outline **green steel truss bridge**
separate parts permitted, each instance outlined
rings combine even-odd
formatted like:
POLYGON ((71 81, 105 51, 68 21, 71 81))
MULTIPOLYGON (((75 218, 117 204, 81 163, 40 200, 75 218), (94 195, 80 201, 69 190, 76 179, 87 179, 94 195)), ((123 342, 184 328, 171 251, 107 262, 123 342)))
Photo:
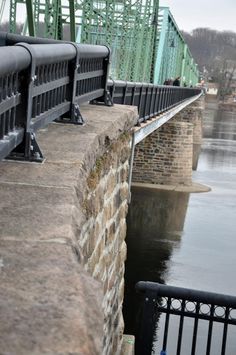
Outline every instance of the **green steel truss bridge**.
MULTIPOLYGON (((185 42, 171 13, 167 7, 159 7, 159 0, 36 0, 10 0, 10 10, 9 14, 10 32, 16 33, 16 24, 19 18, 19 13, 25 11, 25 23, 23 32, 33 36, 38 36, 57 39, 69 39, 78 43, 105 44, 111 48, 112 52, 111 77, 115 79, 163 84, 168 79, 173 79, 180 76, 182 85, 193 86, 198 82, 198 71, 197 66, 185 42)), ((3 13, 6 0, 3 0, 0 10, 0 20, 3 13)))

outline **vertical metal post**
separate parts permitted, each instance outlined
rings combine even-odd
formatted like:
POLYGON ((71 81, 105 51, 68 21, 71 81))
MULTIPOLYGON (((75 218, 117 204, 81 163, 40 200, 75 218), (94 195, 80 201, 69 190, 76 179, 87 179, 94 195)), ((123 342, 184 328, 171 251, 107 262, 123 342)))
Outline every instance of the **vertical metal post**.
POLYGON ((181 74, 181 80, 183 83, 183 77, 185 82, 186 82, 185 73, 186 60, 187 50, 187 44, 185 44, 184 47, 183 57, 182 59, 181 74))
POLYGON ((165 46, 167 33, 168 27, 168 8, 167 8, 165 9, 164 9, 162 26, 161 27, 161 31, 159 35, 159 40, 157 52, 156 57, 156 61, 154 71, 154 83, 157 84, 163 84, 163 82, 161 72, 163 68, 162 67, 163 53, 164 55, 165 50, 165 46))
POLYGON ((228 307, 226 307, 225 314, 225 318, 226 322, 225 322, 223 330, 223 335, 222 342, 221 355, 225 355, 226 345, 227 336, 228 328, 228 323, 226 323, 228 321, 230 312, 230 308, 228 307))
POLYGON ((29 35, 34 37, 35 35, 35 26, 34 22, 33 5, 32 0, 26 0, 26 5, 27 17, 28 25, 29 35))
POLYGON ((156 292, 152 290, 146 290, 144 297, 144 300, 142 316, 141 330, 139 334, 139 339, 137 339, 137 355, 149 355, 152 353, 153 337, 155 329, 156 321, 156 303, 157 301, 156 296, 156 292))
POLYGON ((16 155, 15 159, 32 161, 41 162, 44 160, 42 153, 36 141, 35 136, 30 127, 31 123, 32 114, 33 100, 33 90, 35 78, 35 73, 36 65, 34 52, 32 48, 33 47, 26 43, 17 44, 17 45, 23 47, 30 53, 31 59, 31 65, 29 69, 27 80, 27 84, 26 95, 27 95, 26 102, 26 115, 25 134, 23 150, 23 157, 22 155, 22 151, 19 151, 19 155, 15 149, 16 155))
POLYGON ((17 4, 17 0, 10 0, 10 6, 9 13, 10 11, 9 28, 11 33, 15 33, 16 31, 16 20, 17 4))
POLYGON ((200 302, 197 302, 196 307, 196 317, 194 321, 193 333, 192 342, 191 355, 195 355, 196 349, 197 336, 198 328, 198 323, 199 319, 198 317, 200 309, 200 302))
POLYGON ((70 40, 73 42, 77 41, 76 40, 76 34, 75 17, 75 4, 74 0, 69 0, 69 4, 70 20, 70 40))
POLYGON ((132 202, 131 201, 131 186, 132 180, 133 164, 134 160, 135 146, 135 138, 134 131, 132 135, 131 148, 131 154, 129 164, 129 168, 128 185, 128 192, 129 190, 128 197, 128 203, 132 202))

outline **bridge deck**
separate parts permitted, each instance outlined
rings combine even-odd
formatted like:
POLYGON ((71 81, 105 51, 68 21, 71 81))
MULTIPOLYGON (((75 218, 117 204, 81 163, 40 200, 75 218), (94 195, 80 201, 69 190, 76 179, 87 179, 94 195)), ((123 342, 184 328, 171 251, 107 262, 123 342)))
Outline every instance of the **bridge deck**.
POLYGON ((192 103, 200 98, 202 94, 201 93, 191 98, 185 100, 185 101, 165 112, 160 114, 157 116, 151 119, 141 123, 140 126, 134 128, 134 145, 138 144, 140 142, 144 139, 150 134, 156 130, 168 121, 183 109, 192 103))

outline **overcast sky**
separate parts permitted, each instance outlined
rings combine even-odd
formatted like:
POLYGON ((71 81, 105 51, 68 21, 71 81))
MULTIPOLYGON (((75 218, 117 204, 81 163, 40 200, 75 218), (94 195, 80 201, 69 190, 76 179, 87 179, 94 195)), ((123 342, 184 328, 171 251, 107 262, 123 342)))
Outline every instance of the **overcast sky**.
MULTIPOLYGON (((200 27, 207 27, 218 30, 228 30, 236 32, 236 0, 160 0, 160 6, 168 6, 170 9, 175 19, 179 29, 184 30, 189 32, 195 28, 200 27)), ((6 0, 8 5, 4 13, 4 20, 8 19, 9 6, 10 0, 6 0)), ((24 14, 18 18, 19 20, 24 21, 24 14)), ((4 0, 0 0, 0 3, 4 0)))
POLYGON ((168 6, 170 9, 172 14, 175 19, 179 29, 184 30, 189 32, 194 29, 198 27, 206 27, 218 30, 228 30, 236 32, 236 0, 160 0, 160 6, 168 6))

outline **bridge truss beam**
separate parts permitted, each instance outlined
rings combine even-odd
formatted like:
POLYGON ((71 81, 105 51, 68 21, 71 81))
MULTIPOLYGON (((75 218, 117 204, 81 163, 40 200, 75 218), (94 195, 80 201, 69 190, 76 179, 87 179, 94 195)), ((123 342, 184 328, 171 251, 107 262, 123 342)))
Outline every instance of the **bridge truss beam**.
POLYGON ((191 53, 185 42, 183 37, 168 7, 160 7, 158 19, 158 36, 157 57, 154 76, 154 83, 163 84, 166 80, 181 77, 181 84, 189 86, 194 85, 198 82, 198 72, 197 65, 192 57, 191 53))
POLYGON ((180 76, 182 85, 195 85, 198 80, 198 70, 190 52, 168 8, 159 6, 159 0, 104 0, 11 0, 10 13, 10 32, 16 32, 17 8, 18 4, 25 4, 27 17, 28 30, 29 34, 47 38, 71 40, 81 43, 98 44, 106 44, 112 49, 111 75, 114 79, 153 82, 157 84, 163 84, 166 79, 174 78, 180 76))

